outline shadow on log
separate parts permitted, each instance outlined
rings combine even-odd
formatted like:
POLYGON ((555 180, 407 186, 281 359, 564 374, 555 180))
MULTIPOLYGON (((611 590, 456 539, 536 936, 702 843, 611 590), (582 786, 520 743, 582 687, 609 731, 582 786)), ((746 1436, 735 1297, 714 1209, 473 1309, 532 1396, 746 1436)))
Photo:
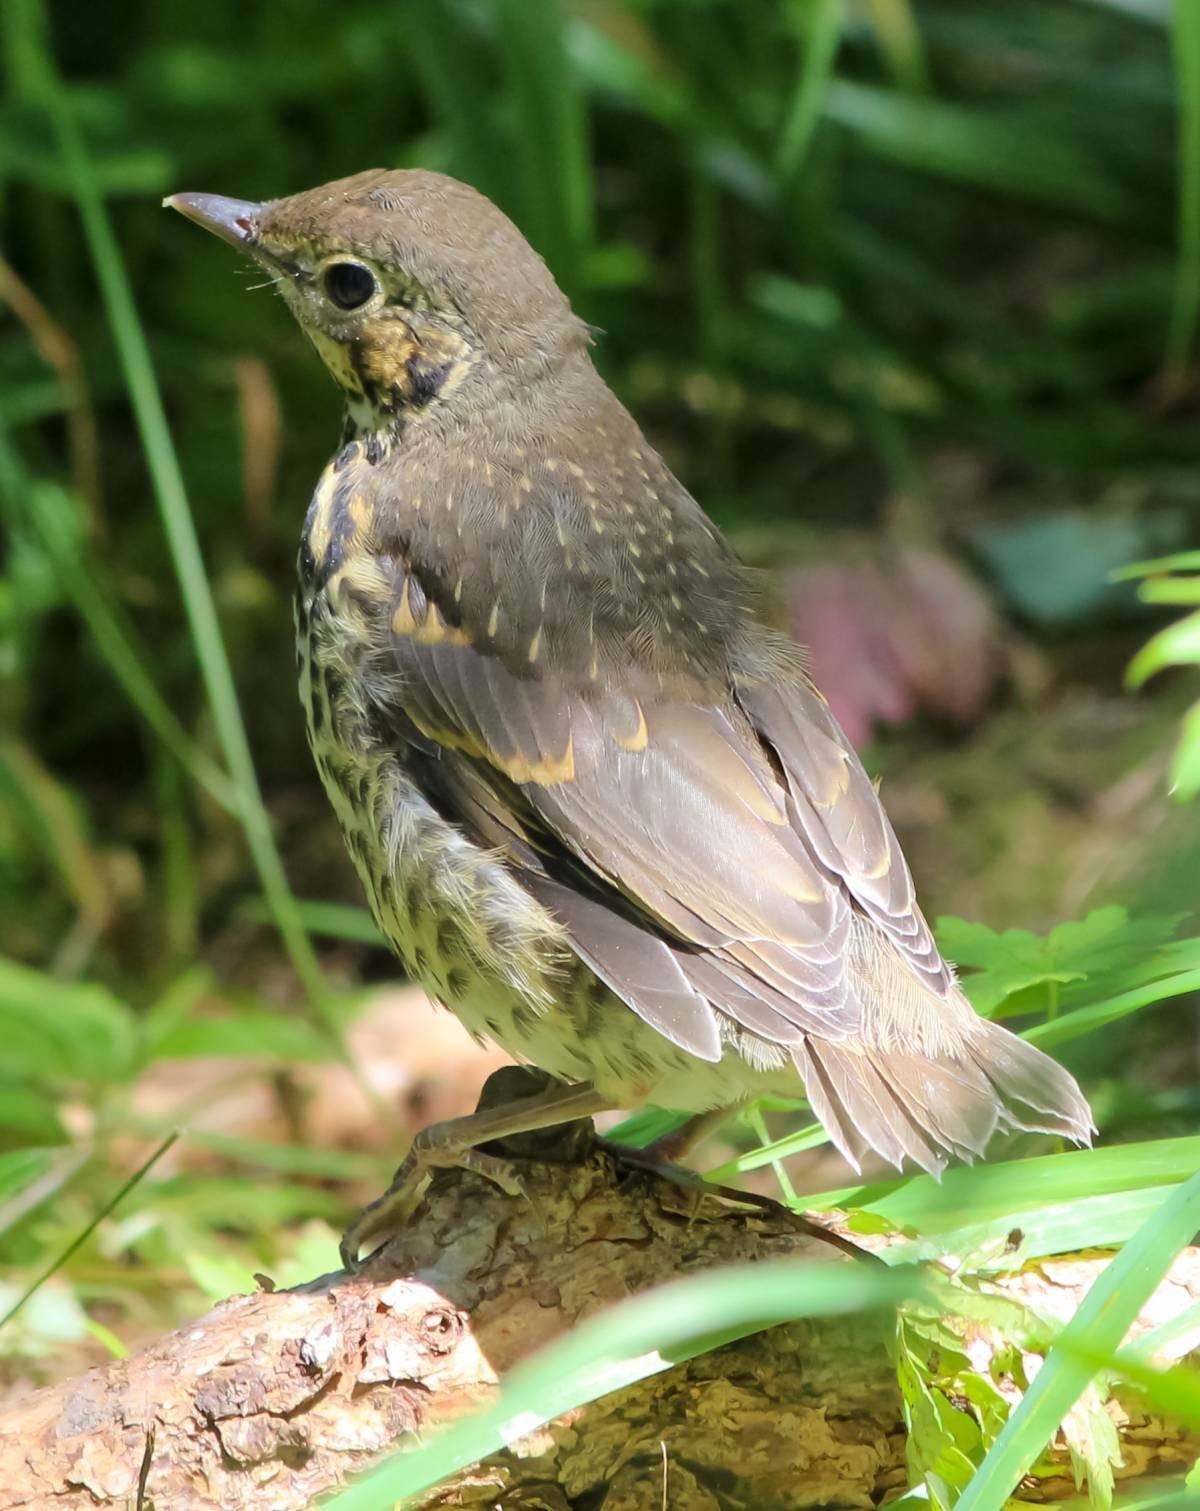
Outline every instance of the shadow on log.
MULTIPOLYGON (((412 1446, 494 1397, 498 1376, 590 1314, 666 1280, 727 1264, 786 1257, 851 1264, 777 1212, 736 1209, 712 1195, 695 1196, 656 1175, 623 1169, 580 1124, 539 1136, 559 1159, 530 1165, 531 1202, 511 1198, 477 1177, 449 1171, 436 1177, 415 1222, 356 1274, 334 1273, 292 1290, 236 1297, 139 1354, 38 1392, 0 1415, 0 1508, 114 1508, 179 1511, 302 1508, 386 1454, 412 1446)), ((562 1418, 440 1488, 424 1505, 624 1511, 871 1507, 906 1483, 901 1401, 888 1351, 888 1320, 877 1315, 795 1323, 722 1347, 562 1418)), ((1164 1421, 1128 1396, 1110 1401, 1129 1478, 1190 1467, 1200 1450, 1200 1438, 1164 1421)), ((1070 1313, 1108 1258, 1096 1254, 1049 1261, 995 1281, 995 1289, 1056 1317, 1070 1313)), ((1146 1311, 1156 1323, 1181 1312, 1200 1291, 1200 1249, 1183 1254, 1146 1311)), ((1053 1499, 1076 1493, 1064 1453, 1062 1475, 1031 1486, 1030 1498, 1053 1499)))

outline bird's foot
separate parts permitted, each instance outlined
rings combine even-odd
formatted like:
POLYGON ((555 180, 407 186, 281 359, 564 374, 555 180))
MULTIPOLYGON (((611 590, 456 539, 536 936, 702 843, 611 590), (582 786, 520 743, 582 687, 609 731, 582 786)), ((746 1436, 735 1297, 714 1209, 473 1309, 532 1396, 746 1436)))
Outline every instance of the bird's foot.
POLYGON ((416 1135, 409 1153, 397 1169, 386 1191, 364 1208, 347 1228, 340 1245, 342 1263, 347 1270, 353 1270, 362 1263, 359 1256, 371 1240, 397 1233, 405 1227, 418 1206, 429 1176, 437 1168, 457 1168, 473 1172, 490 1180, 509 1196, 516 1197, 526 1193, 522 1176, 513 1162, 461 1143, 455 1125, 470 1119, 458 1119, 428 1126, 416 1135))
POLYGON ((431 1173, 437 1169, 461 1169, 483 1176, 511 1197, 523 1196, 532 1201, 517 1163, 500 1154, 480 1149, 481 1145, 573 1122, 609 1107, 607 1101, 587 1086, 565 1085, 545 1077, 531 1083, 531 1075, 513 1066, 489 1078, 475 1114, 434 1124, 420 1131, 386 1191, 363 1210, 347 1228, 340 1245, 342 1263, 348 1271, 361 1266, 360 1254, 371 1241, 384 1239, 402 1230, 416 1211, 431 1173), (522 1086, 513 1097, 514 1072, 522 1077, 522 1086), (508 1099, 497 1100, 504 1087, 508 1099))

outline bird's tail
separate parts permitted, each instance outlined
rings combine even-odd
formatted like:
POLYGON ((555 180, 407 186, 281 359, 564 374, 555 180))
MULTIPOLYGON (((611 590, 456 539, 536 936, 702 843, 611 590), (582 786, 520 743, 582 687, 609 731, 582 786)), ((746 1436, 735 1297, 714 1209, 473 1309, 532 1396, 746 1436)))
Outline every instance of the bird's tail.
POLYGON ((847 1042, 837 1043, 810 1038, 792 1050, 812 1108, 843 1155, 857 1169, 869 1149, 899 1168, 906 1159, 937 1175, 953 1157, 969 1162, 980 1156, 994 1133, 1012 1129, 1061 1134, 1080 1144, 1090 1143, 1094 1127, 1090 1109, 1073 1077, 1051 1058, 997 1024, 976 1018, 954 1049, 935 1057, 847 1042))

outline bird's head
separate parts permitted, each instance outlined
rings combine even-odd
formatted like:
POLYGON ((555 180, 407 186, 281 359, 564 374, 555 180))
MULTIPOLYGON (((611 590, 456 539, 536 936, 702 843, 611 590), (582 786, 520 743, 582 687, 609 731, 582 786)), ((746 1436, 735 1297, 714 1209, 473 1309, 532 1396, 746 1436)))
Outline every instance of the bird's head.
POLYGON ((492 388, 534 382, 584 350, 588 336, 542 261, 511 222, 483 195, 452 178, 420 170, 370 170, 296 195, 259 204, 202 193, 177 193, 163 202, 253 257, 270 275, 346 396, 351 415, 361 429, 437 403, 482 401, 488 388, 476 378, 489 374, 492 388))

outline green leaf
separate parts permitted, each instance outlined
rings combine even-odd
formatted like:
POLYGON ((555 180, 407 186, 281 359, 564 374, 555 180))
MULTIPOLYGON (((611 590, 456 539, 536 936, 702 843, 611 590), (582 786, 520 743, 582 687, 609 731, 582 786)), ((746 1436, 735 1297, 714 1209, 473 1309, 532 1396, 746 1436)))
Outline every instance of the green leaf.
POLYGON ((1196 612, 1165 628, 1151 638, 1130 662, 1126 679, 1130 686, 1138 687, 1157 672, 1171 666, 1200 663, 1200 612, 1196 612))
POLYGON ((68 1141, 60 1119, 56 1101, 32 1085, 17 1082, 0 1081, 0 1142, 40 1145, 64 1144, 68 1141))
POLYGON ((214 1304, 240 1294, 252 1294, 259 1288, 253 1272, 247 1264, 233 1256, 211 1250, 205 1251, 188 1250, 182 1256, 184 1264, 194 1284, 209 1302, 214 1304))
MULTIPOLYGON (((54 1347, 81 1341, 88 1335, 88 1319, 73 1289, 65 1284, 47 1285, 30 1298, 17 1326, 0 1329, 0 1353, 30 1356, 43 1361, 54 1347)), ((0 1282, 0 1314, 9 1313, 18 1296, 16 1285, 0 1282)))
POLYGON ((0 959, 0 1033, 6 1074, 47 1084, 76 1082, 111 1083, 125 1078, 135 1066, 136 1024, 130 1009, 99 985, 65 982, 9 960, 0 959))
POLYGON ((1172 759, 1170 778, 1172 793, 1181 800, 1188 800, 1200 793, 1200 702, 1191 708, 1182 721, 1180 737, 1172 759))
POLYGON ((947 958, 971 972, 962 979, 963 989, 982 1016, 993 1017, 1012 998, 1024 993, 1012 1010, 1026 1012, 1051 1005, 1048 991, 1032 993, 1031 988, 1070 988, 1055 995, 1064 1006, 1083 997, 1093 999, 1102 992, 1126 989, 1178 970, 1200 967, 1200 940, 1173 941, 1181 917, 1152 915, 1131 919, 1125 908, 1110 906, 1092 911, 1083 921, 1062 923, 1044 937, 1016 929, 997 933, 984 925, 950 917, 938 918, 937 939, 947 958))

